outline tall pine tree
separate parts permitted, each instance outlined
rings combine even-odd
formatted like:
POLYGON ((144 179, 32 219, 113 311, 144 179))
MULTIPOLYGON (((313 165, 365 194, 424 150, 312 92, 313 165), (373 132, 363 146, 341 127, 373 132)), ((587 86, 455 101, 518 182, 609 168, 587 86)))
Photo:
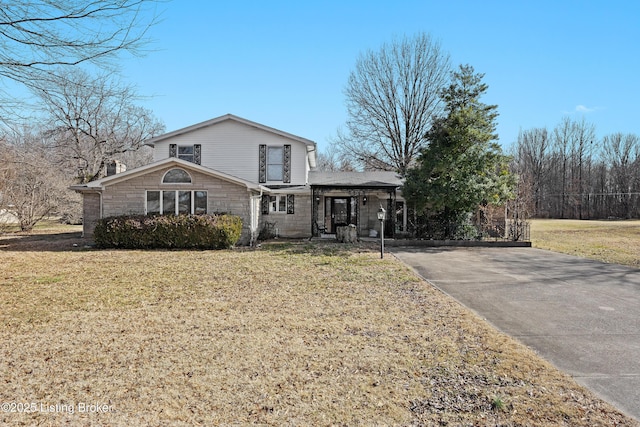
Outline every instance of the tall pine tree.
POLYGON ((439 220, 454 223, 464 222, 481 204, 501 204, 511 197, 514 181, 508 170, 508 158, 503 154, 500 146, 497 142, 496 128, 497 106, 481 103, 480 98, 489 87, 481 81, 485 75, 474 72, 473 66, 465 65, 452 73, 452 84, 440 94, 445 103, 445 116, 436 120, 428 136, 429 143, 420 153, 417 166, 408 172, 403 192, 408 202, 416 207, 417 212, 439 220))

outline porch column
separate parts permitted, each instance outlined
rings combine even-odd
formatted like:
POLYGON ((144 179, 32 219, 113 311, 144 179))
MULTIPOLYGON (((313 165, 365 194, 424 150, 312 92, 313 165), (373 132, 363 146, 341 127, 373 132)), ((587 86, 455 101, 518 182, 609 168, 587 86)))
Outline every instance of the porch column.
POLYGON ((391 235, 394 239, 395 238, 396 226, 397 217, 396 212, 396 190, 395 188, 391 191, 389 191, 392 208, 391 211, 391 221, 392 231, 391 235))
POLYGON ((318 209, 317 197, 319 197, 316 187, 312 187, 311 203, 312 203, 311 226, 311 235, 314 237, 318 237, 318 231, 316 225, 317 221, 318 209))

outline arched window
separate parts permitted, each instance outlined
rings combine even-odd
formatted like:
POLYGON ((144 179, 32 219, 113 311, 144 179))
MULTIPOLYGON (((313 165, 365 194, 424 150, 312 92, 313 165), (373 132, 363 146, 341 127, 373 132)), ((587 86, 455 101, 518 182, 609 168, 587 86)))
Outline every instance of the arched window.
POLYGON ((164 176, 162 182, 165 183, 192 183, 191 176, 184 170, 179 168, 175 168, 168 171, 164 176))

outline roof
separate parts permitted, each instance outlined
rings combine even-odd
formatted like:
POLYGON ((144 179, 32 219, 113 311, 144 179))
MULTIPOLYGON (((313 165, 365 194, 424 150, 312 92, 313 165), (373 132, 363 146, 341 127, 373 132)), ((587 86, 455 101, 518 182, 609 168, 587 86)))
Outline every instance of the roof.
POLYGON ((235 121, 259 129, 301 142, 307 145, 315 147, 315 142, 305 138, 298 136, 255 122, 231 114, 228 114, 186 127, 157 136, 146 141, 145 144, 152 146, 157 142, 173 137, 211 126, 229 120, 235 121))
POLYGON ((215 170, 190 162, 173 157, 171 157, 149 164, 117 174, 113 175, 84 184, 71 186, 72 190, 81 191, 102 190, 107 186, 136 177, 170 166, 178 166, 185 169, 203 173, 233 183, 246 186, 249 189, 256 189, 254 190, 266 189, 264 186, 215 170))
POLYGON ((380 188, 383 187, 398 187, 402 185, 402 181, 399 175, 395 172, 381 171, 357 172, 327 172, 311 171, 309 174, 309 182, 311 186, 338 187, 380 188))

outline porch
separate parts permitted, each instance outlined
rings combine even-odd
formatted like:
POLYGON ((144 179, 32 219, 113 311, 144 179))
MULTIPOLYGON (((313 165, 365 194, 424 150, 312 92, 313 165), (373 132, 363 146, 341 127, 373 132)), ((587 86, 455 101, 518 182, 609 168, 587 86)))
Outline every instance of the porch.
POLYGON ((394 172, 334 172, 330 173, 312 172, 310 176, 312 195, 312 204, 311 227, 313 237, 334 237, 338 227, 350 225, 355 225, 359 237, 378 237, 380 233, 380 222, 377 217, 378 210, 382 207, 387 211, 387 219, 385 223, 385 237, 392 237, 406 230, 406 205, 398 194, 398 189, 402 183, 399 178, 394 172))

